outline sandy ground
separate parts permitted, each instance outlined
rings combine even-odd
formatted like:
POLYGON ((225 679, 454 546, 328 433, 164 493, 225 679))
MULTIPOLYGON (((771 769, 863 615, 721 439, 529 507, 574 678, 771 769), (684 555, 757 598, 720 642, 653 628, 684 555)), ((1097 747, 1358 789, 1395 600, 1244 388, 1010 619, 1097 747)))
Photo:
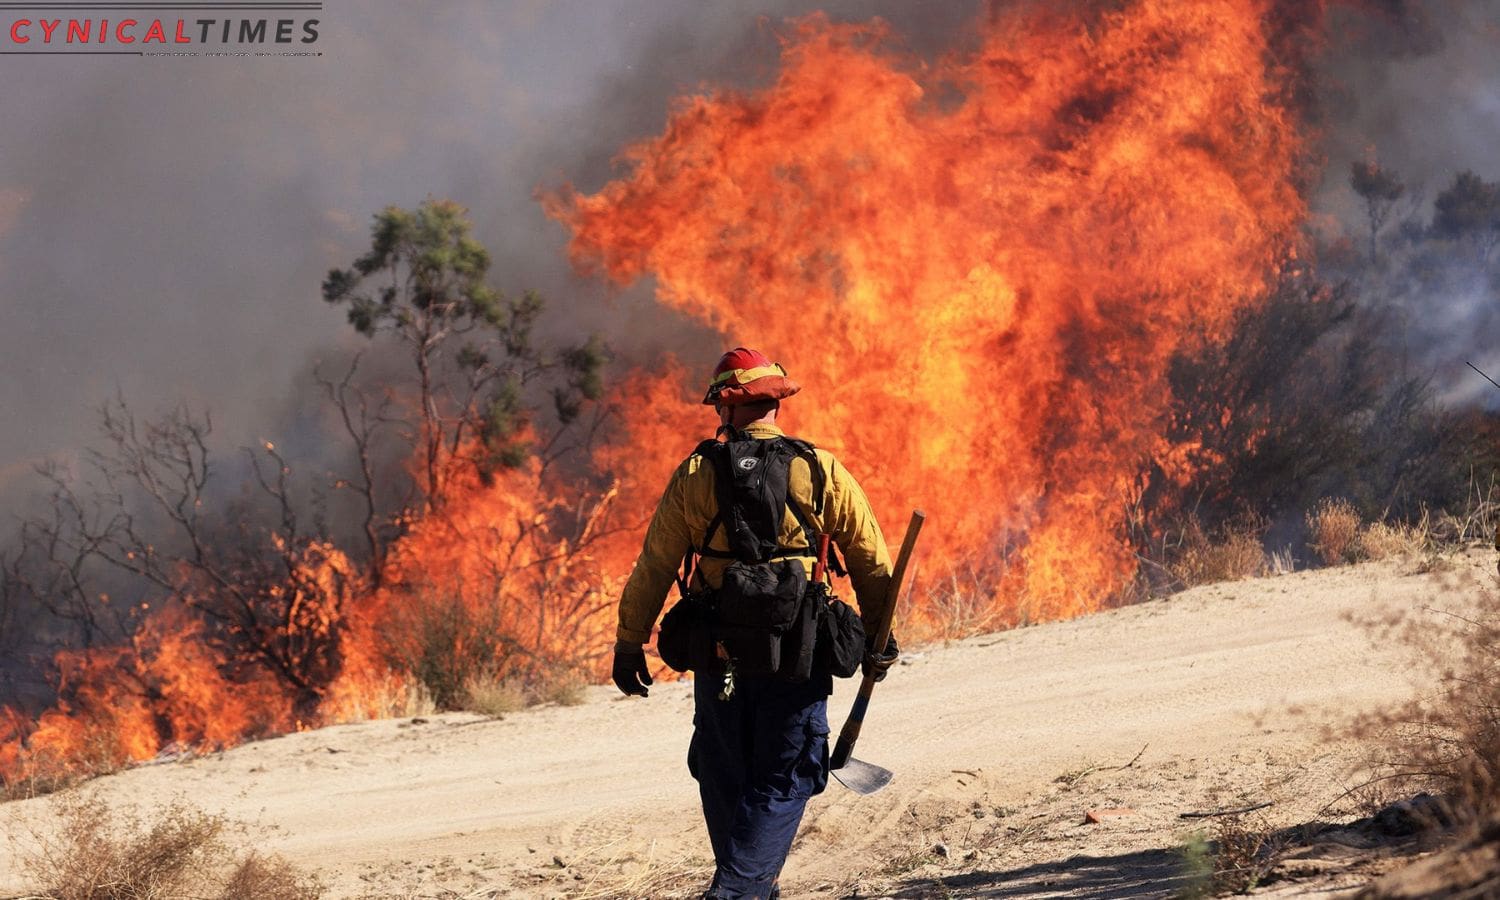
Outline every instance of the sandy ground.
MULTIPOLYGON (((1184 820, 1179 814, 1270 802, 1256 820, 1275 827, 1359 814, 1354 798, 1343 798, 1359 748, 1325 733, 1353 713, 1407 696, 1429 674, 1414 668, 1399 647, 1380 646, 1350 617, 1457 604, 1477 584, 1492 584, 1493 553, 1452 556, 1434 572, 1410 559, 1204 587, 1139 606, 910 652, 876 694, 856 755, 897 773, 889 789, 864 798, 835 785, 813 801, 782 880, 788 897, 1169 897, 1184 885, 1178 848, 1209 820, 1184 820), (1133 814, 1086 826, 1086 810, 1128 806, 1133 814)), ((580 707, 532 709, 495 720, 460 714, 346 725, 264 741, 214 755, 142 766, 89 784, 111 801, 153 806, 179 797, 253 826, 258 845, 319 873, 333 897, 696 897, 712 867, 685 756, 691 727, 690 685, 659 684, 644 701, 594 687, 580 707)), ((0 845, 0 897, 27 891, 16 858, 50 819, 49 797, 0 805, 0 822, 12 846, 0 845)), ((1279 882, 1272 893, 1326 893, 1362 883, 1382 866, 1333 856, 1306 862, 1315 879, 1279 882)), ((854 692, 844 681, 829 704, 836 732, 854 692)))

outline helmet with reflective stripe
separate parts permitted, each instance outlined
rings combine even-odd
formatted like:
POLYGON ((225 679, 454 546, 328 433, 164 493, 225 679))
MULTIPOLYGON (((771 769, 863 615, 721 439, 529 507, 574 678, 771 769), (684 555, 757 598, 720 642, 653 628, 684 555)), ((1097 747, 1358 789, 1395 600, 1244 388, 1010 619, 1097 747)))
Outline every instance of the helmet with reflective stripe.
POLYGON ((788 377, 785 369, 759 352, 741 346, 724 354, 715 369, 703 401, 703 405, 728 406, 767 400, 778 400, 791 396, 800 390, 800 386, 788 377))

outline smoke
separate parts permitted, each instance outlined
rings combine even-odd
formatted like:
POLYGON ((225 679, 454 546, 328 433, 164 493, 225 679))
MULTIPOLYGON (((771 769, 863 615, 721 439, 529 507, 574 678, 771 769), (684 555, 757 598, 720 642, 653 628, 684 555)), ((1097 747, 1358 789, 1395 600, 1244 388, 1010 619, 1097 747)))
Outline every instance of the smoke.
MULTIPOLYGON (((495 283, 508 290, 537 289, 550 301, 547 336, 603 330, 624 362, 650 361, 670 350, 701 367, 719 351, 714 335, 655 306, 649 282, 620 293, 575 275, 565 262, 563 228, 541 214, 533 191, 567 182, 592 191, 612 176, 618 150, 661 129, 673 98, 707 84, 754 86, 774 76, 779 21, 822 8, 835 20, 884 16, 917 54, 933 58, 987 14, 984 4, 767 0, 752 7, 663 2, 329 3, 320 29, 322 57, 303 59, 6 58, 0 137, 0 353, 7 362, 0 400, 11 426, 0 432, 0 496, 16 497, 35 461, 73 452, 91 440, 97 403, 119 390, 144 413, 182 401, 213 412, 221 451, 297 433, 317 444, 319 419, 309 411, 307 374, 318 360, 341 359, 364 344, 318 296, 320 277, 364 249, 370 216, 385 204, 414 205, 429 196, 450 196, 469 206, 480 238, 495 252, 495 283)), ((1337 12, 1319 105, 1327 118, 1325 173, 1314 206, 1358 235, 1362 214, 1347 184, 1348 164, 1371 148, 1428 201, 1459 168, 1497 179, 1491 151, 1500 137, 1500 58, 1493 53, 1500 1, 1378 5, 1337 12)), ((1427 351, 1472 334, 1493 292, 1481 285, 1411 314, 1432 326, 1416 336, 1415 357, 1438 369, 1454 359, 1427 351)))
POLYGON ((1494 390, 1464 365, 1465 359, 1500 368, 1500 358, 1488 341, 1496 326, 1494 265, 1477 264, 1465 247, 1430 240, 1433 202, 1461 170, 1471 170, 1489 182, 1500 178, 1493 150, 1500 138, 1500 57, 1493 52, 1500 29, 1500 3, 1492 1, 1404 3, 1394 0, 1359 11, 1341 10, 1332 15, 1331 52, 1325 57, 1320 107, 1327 119, 1326 168, 1313 198, 1315 209, 1337 224, 1361 254, 1369 235, 1363 207, 1349 184, 1351 163, 1373 157, 1406 186, 1381 237, 1379 259, 1331 260, 1330 273, 1354 278, 1362 300, 1390 312, 1398 327, 1390 337, 1397 364, 1431 381, 1444 401, 1461 405, 1495 402, 1494 390))
MULTIPOLYGON (((772 0, 750 10, 678 0, 541 2, 333 3, 322 14, 318 57, 289 59, 2 58, 7 89, 0 99, 0 310, 0 405, 10 426, 0 431, 0 496, 13 512, 26 510, 45 487, 32 468, 47 459, 76 463, 97 440, 98 406, 119 393, 143 420, 181 403, 213 415, 213 500, 234 499, 246 475, 241 449, 274 440, 296 467, 299 491, 312 491, 349 472, 347 443, 332 422, 314 371, 337 377, 355 351, 366 350, 361 372, 396 371, 403 361, 385 358, 320 299, 320 280, 367 249, 370 217, 388 203, 411 208, 427 197, 449 197, 469 206, 478 237, 493 251, 493 283, 510 292, 536 288, 549 302, 542 337, 573 341, 594 330, 606 333, 623 366, 675 352, 704 365, 719 353, 718 337, 655 306, 649 284, 621 293, 575 276, 565 258, 565 229, 543 216, 533 192, 568 181, 592 188, 610 177, 619 148, 659 131, 673 98, 706 82, 752 85, 772 78, 778 49, 774 23, 819 7, 807 0, 772 0)), ((835 18, 887 15, 919 51, 934 55, 979 12, 978 2, 924 9, 894 1, 869 4, 844 0, 831 6, 835 18)), ((48 623, 40 621, 9 631, 45 641, 48 623)), ((34 679, 42 669, 17 657, 14 663, 34 679)))
MULTIPOLYGON (((750 11, 672 2, 329 4, 321 27, 323 57, 300 59, 5 58, 4 131, 0 138, 0 351, 7 363, 0 401, 12 426, 0 433, 0 491, 23 480, 30 463, 88 443, 98 402, 118 390, 146 410, 183 401, 212 411, 225 447, 248 445, 282 430, 295 374, 317 358, 359 346, 336 311, 317 297, 321 276, 362 251, 371 215, 386 204, 414 205, 427 196, 453 197, 471 208, 479 237, 495 251, 495 281, 507 290, 538 289, 550 300, 553 333, 604 330, 626 355, 647 356, 690 335, 653 310, 647 289, 617 299, 567 271, 561 228, 543 218, 531 195, 539 184, 602 182, 619 147, 661 125, 671 97, 705 80, 749 83, 770 73, 775 37, 750 11)), ((937 13, 847 2, 834 5, 845 16, 889 14, 919 35, 951 34, 978 6, 953 3, 937 13)), ((774 20, 814 8, 802 0, 777 0, 754 10, 774 20)))
MULTIPOLYGON (((91 442, 97 403, 119 391, 143 417, 181 402, 214 414, 216 461, 268 439, 284 447, 308 486, 342 461, 313 372, 337 373, 355 350, 368 347, 318 295, 321 277, 364 251, 371 215, 388 203, 412 208, 426 197, 450 197, 470 207, 478 236, 494 252, 494 283, 509 291, 538 289, 550 302, 542 337, 573 341, 592 330, 605 333, 624 365, 651 363, 670 350, 701 370, 721 351, 718 336, 656 303, 649 280, 623 291, 574 275, 565 255, 566 230, 542 214, 535 191, 571 183, 587 194, 616 176, 620 149, 661 132, 674 99, 707 86, 755 87, 776 77, 778 22, 821 9, 834 21, 885 17, 917 57, 930 59, 978 40, 972 24, 997 15, 1004 4, 762 0, 753 7, 674 0, 599 0, 352 4, 329 0, 315 58, 179 59, 6 57, 0 140, 0 350, 8 364, 0 399, 11 426, 0 433, 0 497, 28 489, 31 462, 74 454, 91 442)), ((1388 2, 1338 12, 1316 104, 1324 116, 1325 176, 1313 193, 1316 211, 1349 234, 1358 235, 1363 215, 1346 183, 1349 164, 1371 148, 1427 200, 1463 167, 1496 180, 1491 154, 1497 135, 1494 44, 1497 0, 1485 3, 1422 6, 1388 2)), ((1385 293, 1409 311, 1408 348, 1445 380, 1452 347, 1484 333, 1492 283, 1454 278, 1456 289, 1436 297, 1410 288, 1385 293)), ((236 464, 221 465, 224 492, 237 489, 236 464)), ((365 371, 394 369, 398 361, 367 357, 365 371)))

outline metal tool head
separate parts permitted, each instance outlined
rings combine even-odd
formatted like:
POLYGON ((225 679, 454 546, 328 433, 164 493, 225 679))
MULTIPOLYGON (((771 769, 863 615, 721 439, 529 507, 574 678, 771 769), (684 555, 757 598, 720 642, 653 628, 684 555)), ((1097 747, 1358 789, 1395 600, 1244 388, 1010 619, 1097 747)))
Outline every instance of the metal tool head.
POLYGON ((870 795, 880 790, 889 784, 893 778, 893 774, 890 770, 850 757, 839 769, 833 770, 832 774, 842 785, 860 795, 870 795))

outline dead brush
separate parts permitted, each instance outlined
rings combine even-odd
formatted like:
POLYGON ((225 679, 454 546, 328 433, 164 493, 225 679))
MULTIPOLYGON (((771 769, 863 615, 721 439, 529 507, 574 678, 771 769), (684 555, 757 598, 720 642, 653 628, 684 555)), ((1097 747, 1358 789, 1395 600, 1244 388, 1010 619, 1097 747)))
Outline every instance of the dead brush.
POLYGON ((1309 546, 1326 565, 1332 566, 1356 561, 1359 555, 1360 515, 1348 500, 1341 498, 1323 498, 1305 518, 1309 534, 1309 546))
POLYGON ((1413 655, 1413 671, 1436 674, 1437 684, 1404 704, 1357 718, 1347 731, 1374 749, 1366 764, 1371 775, 1352 791, 1385 782, 1409 794, 1426 790, 1443 797, 1443 818, 1462 825, 1476 825, 1500 815, 1500 596, 1494 589, 1475 586, 1451 591, 1460 607, 1448 610, 1426 609, 1365 623, 1379 641, 1402 643, 1413 655))
POLYGON ((312 900, 322 894, 321 884, 278 857, 235 848, 228 839, 235 829, 225 820, 178 800, 149 818, 132 808, 113 808, 97 793, 75 793, 58 799, 58 828, 52 833, 33 833, 31 846, 20 846, 14 837, 11 842, 25 874, 41 887, 35 900, 201 900, 312 900))
POLYGON ((1427 539, 1419 528, 1405 523, 1373 522, 1358 534, 1358 557, 1371 560, 1379 560, 1421 555, 1427 548, 1427 539))
POLYGON ((1256 577, 1267 572, 1266 557, 1258 534, 1248 530, 1235 529, 1228 532, 1217 542, 1211 541, 1199 531, 1193 532, 1185 541, 1176 559, 1168 565, 1169 572, 1187 587, 1256 577))
POLYGON ((1214 830, 1212 883, 1215 891, 1222 893, 1247 893, 1263 883, 1280 862, 1288 848, 1285 840, 1263 820, 1251 821, 1243 816, 1229 816, 1217 820, 1214 830))
POLYGON ((1137 555, 1143 566, 1142 573, 1147 574, 1146 583, 1134 593, 1150 596, 1156 590, 1171 591, 1200 585, 1260 576, 1267 572, 1268 562, 1262 543, 1266 523, 1252 516, 1237 517, 1210 530, 1206 528, 1196 514, 1188 513, 1176 519, 1173 525, 1158 535, 1140 542, 1137 555))
POLYGON ((1249 820, 1243 814, 1216 819, 1211 835, 1201 831, 1194 833, 1177 850, 1181 867, 1181 887, 1176 894, 1179 900, 1198 900, 1230 894, 1248 893, 1266 881, 1284 857, 1290 845, 1284 833, 1274 829, 1263 819, 1249 820))
POLYGON ((696 856, 659 858, 657 844, 653 840, 643 860, 634 853, 615 853, 606 858, 581 866, 579 862, 570 863, 573 869, 593 870, 586 882, 576 892, 567 894, 575 900, 653 900, 657 898, 698 897, 713 878, 714 867, 711 861, 696 856))
POLYGON ((1443 543, 1462 546, 1481 541, 1488 542, 1494 540, 1497 521, 1500 521, 1500 486, 1492 480, 1487 484, 1483 484, 1478 477, 1471 473, 1468 487, 1462 507, 1453 512, 1445 511, 1440 514, 1431 530, 1443 543))
POLYGON ((358 683, 345 687, 321 709, 325 722, 357 722, 375 719, 410 718, 435 714, 439 710, 424 682, 392 672, 368 683, 358 683))
MULTIPOLYGON (((914 643, 951 641, 1001 629, 1006 623, 994 599, 995 591, 975 571, 952 572, 947 578, 933 586, 922 609, 907 628, 914 643)), ((903 640, 909 636, 903 633, 903 640)))
POLYGON ((518 680, 502 677, 490 670, 470 675, 463 682, 462 698, 459 703, 461 709, 498 719, 506 714, 518 711, 529 705, 527 694, 518 680))
POLYGON ((574 706, 583 702, 588 681, 582 672, 566 666, 550 666, 526 673, 501 674, 491 669, 484 669, 465 678, 458 703, 459 708, 495 718, 532 706, 547 704, 574 706))

